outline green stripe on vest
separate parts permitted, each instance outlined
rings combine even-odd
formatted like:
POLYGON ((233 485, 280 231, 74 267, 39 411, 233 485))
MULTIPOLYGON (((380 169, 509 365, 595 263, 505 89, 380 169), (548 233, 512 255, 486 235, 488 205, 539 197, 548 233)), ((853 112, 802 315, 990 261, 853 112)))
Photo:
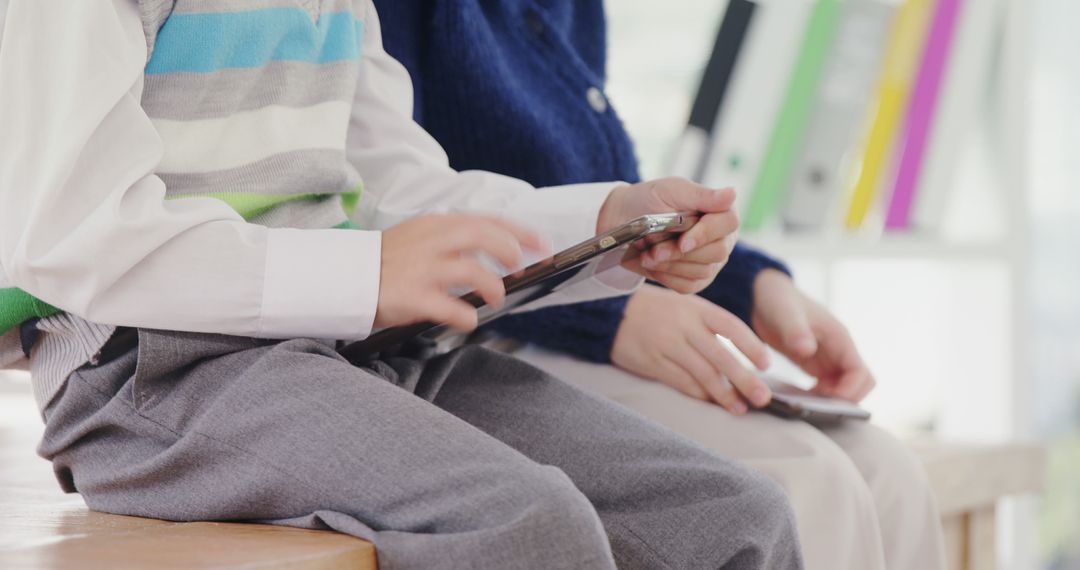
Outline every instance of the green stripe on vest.
POLYGON ((223 201, 244 218, 248 220, 264 214, 284 203, 309 200, 320 200, 335 195, 341 196, 342 207, 347 216, 351 216, 359 201, 361 193, 360 186, 356 191, 336 194, 316 193, 281 195, 271 195, 247 193, 227 192, 189 195, 170 196, 166 199, 173 200, 188 198, 213 198, 223 201))
POLYGON ((20 289, 10 288, 0 289, 0 334, 4 334, 27 320, 34 318, 42 318, 56 314, 61 311, 33 297, 20 289))

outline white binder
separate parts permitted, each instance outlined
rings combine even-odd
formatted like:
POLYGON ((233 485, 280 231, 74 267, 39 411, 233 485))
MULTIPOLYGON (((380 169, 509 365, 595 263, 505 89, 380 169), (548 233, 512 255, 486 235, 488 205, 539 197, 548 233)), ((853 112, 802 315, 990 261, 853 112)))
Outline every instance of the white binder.
POLYGON ((711 139, 702 178, 703 185, 714 187, 734 187, 737 193, 736 208, 743 210, 753 187, 788 85, 813 5, 813 0, 760 0, 742 47, 742 54, 734 69, 728 94, 719 110, 717 124, 711 139))
POLYGON ((728 93, 734 69, 742 55, 742 50, 748 30, 758 6, 754 0, 730 0, 727 7, 713 46, 712 52, 706 64, 691 110, 686 129, 677 141, 674 148, 668 173, 701 182, 705 158, 718 116, 719 110, 728 93))
POLYGON ((966 138, 972 131, 977 112, 985 109, 986 96, 990 87, 990 74, 993 58, 1000 51, 994 44, 1002 39, 1003 17, 1002 0, 967 0, 960 8, 959 19, 953 45, 944 73, 942 88, 929 140, 927 152, 914 201, 911 222, 913 232, 932 234, 940 231, 947 201, 954 184, 959 153, 966 138))
POLYGON ((839 220, 841 212, 838 206, 851 169, 848 160, 866 121, 867 107, 872 98, 889 34, 898 4, 896 0, 847 0, 842 11, 837 39, 833 44, 822 80, 815 96, 814 111, 791 180, 791 184, 783 208, 783 220, 786 232, 819 232, 828 224, 839 220))

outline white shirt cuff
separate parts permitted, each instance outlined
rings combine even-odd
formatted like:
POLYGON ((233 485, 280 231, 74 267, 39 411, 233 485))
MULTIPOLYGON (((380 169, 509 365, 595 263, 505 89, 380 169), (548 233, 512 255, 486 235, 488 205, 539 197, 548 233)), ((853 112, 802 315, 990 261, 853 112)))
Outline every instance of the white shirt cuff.
POLYGON ((258 336, 266 338, 288 338, 307 337, 327 339, 355 340, 365 338, 372 330, 378 303, 381 261, 381 232, 337 229, 319 230, 271 229, 268 233, 266 266, 261 317, 258 336))

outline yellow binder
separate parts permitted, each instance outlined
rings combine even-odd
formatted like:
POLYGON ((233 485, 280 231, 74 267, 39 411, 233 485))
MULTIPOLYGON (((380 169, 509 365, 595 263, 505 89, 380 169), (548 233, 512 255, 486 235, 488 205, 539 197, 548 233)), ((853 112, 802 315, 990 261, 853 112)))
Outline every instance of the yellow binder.
POLYGON ((860 228, 875 199, 883 171, 891 154, 923 50, 930 19, 935 0, 905 0, 893 25, 875 100, 870 108, 869 127, 861 157, 853 161, 855 169, 852 175, 851 199, 846 218, 846 226, 850 229, 860 228))

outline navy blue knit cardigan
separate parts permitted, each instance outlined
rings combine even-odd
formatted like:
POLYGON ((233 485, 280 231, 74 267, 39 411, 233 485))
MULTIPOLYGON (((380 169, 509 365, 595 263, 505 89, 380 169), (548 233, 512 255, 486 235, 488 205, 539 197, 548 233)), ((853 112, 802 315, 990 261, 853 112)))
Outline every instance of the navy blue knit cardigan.
MULTIPOLYGON (((376 0, 386 50, 409 70, 415 89, 415 119, 443 145, 454 168, 487 170, 519 178, 539 187, 615 180, 638 182, 638 165, 628 133, 602 93, 605 80, 606 26, 602 0, 376 0)), ((549 308, 500 319, 490 326, 504 334, 598 362, 607 362, 628 299, 624 297, 549 308)), ((787 271, 781 263, 740 244, 716 280, 700 294, 750 323, 753 280, 760 270, 771 267, 787 271)))

